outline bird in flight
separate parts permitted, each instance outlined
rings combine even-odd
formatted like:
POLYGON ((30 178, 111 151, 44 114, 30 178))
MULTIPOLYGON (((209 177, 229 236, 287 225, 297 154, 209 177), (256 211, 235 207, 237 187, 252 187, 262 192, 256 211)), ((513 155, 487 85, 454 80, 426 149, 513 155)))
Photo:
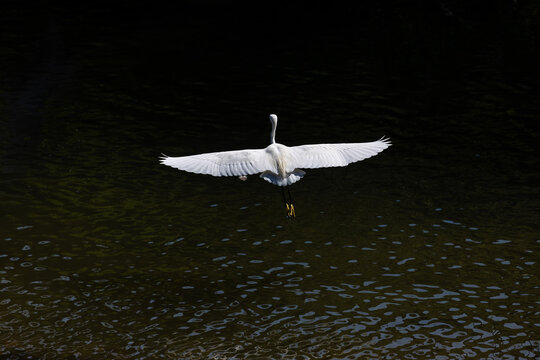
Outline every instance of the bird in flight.
POLYGON ((188 172, 218 176, 236 176, 243 180, 249 175, 260 173, 260 177, 273 184, 281 187, 288 218, 295 218, 295 211, 290 193, 289 186, 303 178, 305 172, 301 169, 306 169, 330 167, 341 167, 374 156, 391 145, 389 138, 382 138, 376 141, 360 143, 349 143, 315 144, 288 147, 275 141, 278 116, 272 113, 269 117, 272 127, 270 145, 263 149, 252 149, 207 153, 195 155, 178 157, 171 157, 164 155, 160 158, 160 163, 188 172), (285 195, 285 186, 287 188, 288 200, 285 195))

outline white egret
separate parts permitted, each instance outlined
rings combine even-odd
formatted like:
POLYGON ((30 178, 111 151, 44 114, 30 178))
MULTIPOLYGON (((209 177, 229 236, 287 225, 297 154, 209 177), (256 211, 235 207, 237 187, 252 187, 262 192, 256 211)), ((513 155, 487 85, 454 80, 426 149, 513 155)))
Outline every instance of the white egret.
POLYGON ((287 210, 288 217, 295 217, 295 212, 289 189, 290 185, 300 180, 306 173, 300 169, 332 167, 341 167, 374 156, 391 145, 390 140, 384 137, 376 141, 361 143, 315 144, 289 147, 275 142, 277 119, 276 114, 270 114, 270 120, 272 125, 270 145, 263 149, 253 149, 207 153, 196 155, 177 157, 171 157, 164 155, 160 158, 160 163, 188 172, 218 176, 237 176, 244 180, 246 176, 260 173, 260 177, 273 184, 282 187, 282 192, 287 210), (285 199, 284 186, 288 189, 289 200, 285 199))

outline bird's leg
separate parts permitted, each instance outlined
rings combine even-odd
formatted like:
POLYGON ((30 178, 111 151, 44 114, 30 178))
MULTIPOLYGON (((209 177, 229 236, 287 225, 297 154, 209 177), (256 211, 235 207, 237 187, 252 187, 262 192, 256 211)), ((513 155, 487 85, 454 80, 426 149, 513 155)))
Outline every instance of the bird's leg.
POLYGON ((281 187, 283 199, 287 210, 287 217, 290 217, 290 207, 288 201, 287 201, 284 189, 284 187, 281 187))
POLYGON ((288 213, 289 217, 294 218, 295 218, 295 212, 293 203, 292 198, 290 191, 290 189, 288 185, 287 186, 287 190, 289 197, 288 213))

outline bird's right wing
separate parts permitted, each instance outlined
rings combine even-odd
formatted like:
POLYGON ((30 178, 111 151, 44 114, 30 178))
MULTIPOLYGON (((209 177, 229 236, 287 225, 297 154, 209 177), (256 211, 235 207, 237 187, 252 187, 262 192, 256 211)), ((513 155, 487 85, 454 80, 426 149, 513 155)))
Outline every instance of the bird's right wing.
POLYGON ((260 173, 268 169, 268 154, 262 149, 256 149, 254 150, 244 150, 220 152, 208 153, 196 155, 179 157, 170 157, 163 155, 160 159, 161 163, 184 171, 201 174, 206 174, 216 176, 242 176, 260 173))
POLYGON ((295 168, 312 168, 339 167, 371 157, 388 148, 391 144, 389 138, 382 138, 374 142, 356 143, 328 144, 320 144, 296 146, 289 148, 290 149, 295 168))

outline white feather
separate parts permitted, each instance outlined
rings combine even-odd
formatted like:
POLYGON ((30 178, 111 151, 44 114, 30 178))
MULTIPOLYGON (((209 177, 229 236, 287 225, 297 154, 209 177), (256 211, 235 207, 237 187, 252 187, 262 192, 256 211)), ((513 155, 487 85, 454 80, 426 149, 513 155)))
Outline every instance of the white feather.
POLYGON ((260 173, 267 170, 267 155, 263 149, 256 149, 254 150, 244 150, 220 152, 208 153, 196 155, 179 157, 169 157, 164 155, 160 159, 161 163, 178 169, 194 173, 211 175, 216 176, 245 176, 260 173))
POLYGON ((300 168, 313 168, 336 167, 344 166, 374 156, 391 145, 390 140, 386 138, 371 142, 361 143, 318 144, 289 147, 275 142, 275 135, 277 124, 277 116, 273 114, 269 116, 272 124, 271 144, 264 149, 255 149, 219 152, 180 157, 169 157, 164 155, 160 159, 161 163, 178 169, 194 173, 218 176, 244 176, 261 173, 260 177, 278 186, 287 186, 300 180, 306 174, 300 168))
POLYGON ((387 148, 391 145, 389 138, 382 138, 374 142, 358 143, 324 144, 318 144, 289 147, 296 168, 313 168, 336 167, 346 166, 351 163, 357 162, 373 156, 387 148))

